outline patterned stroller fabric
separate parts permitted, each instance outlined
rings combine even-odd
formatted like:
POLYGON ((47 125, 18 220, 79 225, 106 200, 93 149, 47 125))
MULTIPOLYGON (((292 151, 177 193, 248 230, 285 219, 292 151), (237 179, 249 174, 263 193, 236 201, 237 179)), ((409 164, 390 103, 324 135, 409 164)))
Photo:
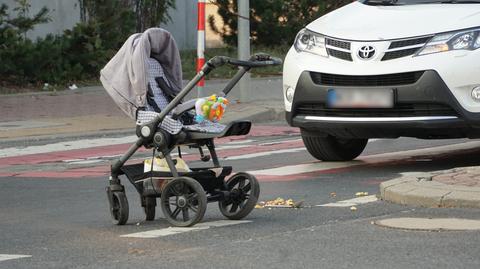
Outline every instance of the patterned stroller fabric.
POLYGON ((156 105, 160 110, 160 111, 156 111, 154 105, 150 102, 147 101, 146 105, 147 111, 153 111, 159 112, 166 108, 169 102, 164 94, 158 85, 155 79, 159 77, 164 79, 164 80, 169 87, 172 86, 166 77, 162 67, 156 59, 150 58, 148 60, 148 68, 147 72, 148 86, 149 90, 153 95, 153 100, 156 105))
MULTIPOLYGON (((147 100, 145 110, 139 110, 137 114, 137 125, 141 125, 151 121, 164 109, 168 106, 169 102, 166 96, 155 79, 162 78, 166 82, 167 86, 171 85, 166 76, 162 67, 158 61, 153 58, 148 58, 148 68, 147 72, 148 86, 150 94, 147 94, 147 100)), ((188 125, 184 125, 181 121, 172 119, 170 115, 167 115, 159 127, 174 135, 178 134, 183 129, 190 131, 213 133, 220 133, 225 129, 225 125, 206 121, 198 124, 188 125)))
MULTIPOLYGON (((172 119, 170 116, 166 116, 162 122, 160 126, 160 128, 161 128, 171 134, 175 135, 179 133, 181 131, 184 126, 180 121, 172 119)), ((153 120, 159 113, 158 113, 154 111, 138 111, 137 121, 137 125, 141 125, 149 122, 153 120)))

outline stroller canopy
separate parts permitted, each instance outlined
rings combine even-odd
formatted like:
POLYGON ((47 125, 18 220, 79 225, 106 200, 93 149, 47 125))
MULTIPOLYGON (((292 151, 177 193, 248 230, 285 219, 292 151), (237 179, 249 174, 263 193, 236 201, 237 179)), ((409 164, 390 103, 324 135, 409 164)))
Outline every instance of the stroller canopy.
POLYGON ((182 70, 180 56, 177 45, 171 34, 166 30, 159 28, 151 28, 140 34, 135 34, 129 37, 125 43, 117 53, 101 71, 100 79, 104 87, 122 111, 135 120, 138 109, 146 106, 146 99, 148 87, 148 62, 150 58, 154 58, 160 63, 172 89, 175 92, 179 92, 182 87, 182 70))

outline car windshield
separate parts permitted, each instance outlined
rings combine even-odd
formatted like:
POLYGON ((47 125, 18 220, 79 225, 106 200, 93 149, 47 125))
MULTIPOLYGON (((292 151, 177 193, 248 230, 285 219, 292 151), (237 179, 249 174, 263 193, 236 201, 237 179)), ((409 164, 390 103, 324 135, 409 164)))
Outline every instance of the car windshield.
POLYGON ((448 0, 436 0, 438 1, 432 0, 362 0, 364 1, 359 1, 362 2, 368 5, 404 5, 425 4, 436 4, 440 3, 447 4, 455 4, 476 3, 480 3, 480 0, 448 0))

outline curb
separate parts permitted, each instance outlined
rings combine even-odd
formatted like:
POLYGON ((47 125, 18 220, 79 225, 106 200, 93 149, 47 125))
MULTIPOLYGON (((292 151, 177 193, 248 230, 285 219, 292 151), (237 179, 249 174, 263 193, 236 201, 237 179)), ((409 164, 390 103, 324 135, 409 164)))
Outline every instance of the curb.
POLYGON ((432 174, 428 173, 408 173, 398 178, 380 183, 380 196, 382 200, 404 205, 439 208, 437 207, 450 208, 456 207, 459 208, 480 208, 480 188, 463 186, 449 185, 434 181, 432 181, 432 174))

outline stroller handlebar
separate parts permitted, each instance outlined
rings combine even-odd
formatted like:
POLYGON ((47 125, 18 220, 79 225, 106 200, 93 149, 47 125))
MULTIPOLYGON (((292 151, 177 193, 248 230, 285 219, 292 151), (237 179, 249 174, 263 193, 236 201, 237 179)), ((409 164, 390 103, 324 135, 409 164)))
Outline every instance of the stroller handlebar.
POLYGON ((211 59, 207 62, 211 67, 216 68, 228 64, 235 66, 250 68, 264 67, 269 66, 280 65, 283 61, 279 58, 272 57, 267 54, 260 53, 251 56, 250 60, 240 60, 229 57, 223 56, 216 56, 211 59))

